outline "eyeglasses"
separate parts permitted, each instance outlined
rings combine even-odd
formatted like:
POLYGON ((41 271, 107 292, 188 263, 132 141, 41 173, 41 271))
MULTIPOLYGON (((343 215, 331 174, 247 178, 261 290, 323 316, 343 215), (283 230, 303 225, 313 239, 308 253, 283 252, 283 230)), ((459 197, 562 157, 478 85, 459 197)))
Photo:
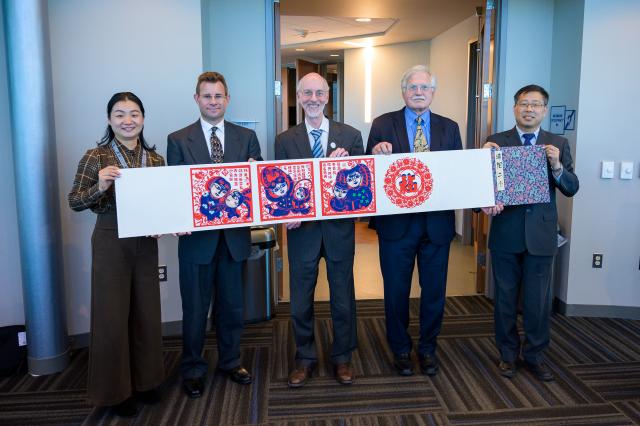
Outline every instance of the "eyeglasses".
POLYGON ((323 90, 316 90, 315 92, 311 90, 305 90, 301 91, 302 96, 306 98, 310 98, 313 96, 314 92, 317 98, 321 98, 327 95, 329 91, 323 90))
POLYGON ((219 102, 226 98, 226 96, 224 95, 219 94, 213 95, 213 96, 209 94, 206 94, 199 97, 203 98, 205 101, 209 102, 212 100, 216 100, 214 101, 219 102))
POLYGON ((430 89, 435 89, 435 87, 436 86, 423 84, 419 85, 412 84, 405 87, 405 90, 412 93, 415 93, 419 91, 425 92, 430 89))
POLYGON ((537 110, 541 109, 546 106, 546 104, 539 102, 533 102, 529 103, 529 102, 522 101, 515 104, 520 108, 526 110, 530 107, 535 110, 537 110))

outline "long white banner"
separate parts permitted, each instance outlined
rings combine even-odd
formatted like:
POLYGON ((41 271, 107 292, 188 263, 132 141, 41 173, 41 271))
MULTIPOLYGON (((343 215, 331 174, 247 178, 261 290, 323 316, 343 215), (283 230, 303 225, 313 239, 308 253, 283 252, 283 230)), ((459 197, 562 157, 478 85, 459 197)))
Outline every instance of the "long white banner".
POLYGON ((297 220, 313 220, 395 214, 489 206, 495 204, 491 149, 474 149, 472 150, 428 152, 428 153, 293 160, 124 169, 116 184, 119 237, 128 237, 279 223, 297 220))

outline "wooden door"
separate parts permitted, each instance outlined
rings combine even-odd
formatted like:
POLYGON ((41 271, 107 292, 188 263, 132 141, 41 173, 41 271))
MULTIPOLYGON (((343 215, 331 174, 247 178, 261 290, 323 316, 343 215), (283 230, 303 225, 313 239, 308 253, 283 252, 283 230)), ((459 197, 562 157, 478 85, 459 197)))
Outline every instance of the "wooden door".
MULTIPOLYGON (((319 65, 311 62, 300 59, 296 59, 296 85, 299 80, 305 75, 314 72, 319 74, 319 65)), ((303 118, 303 111, 299 104, 298 105, 296 101, 296 114, 297 118, 296 123, 298 124, 302 122, 303 118)))

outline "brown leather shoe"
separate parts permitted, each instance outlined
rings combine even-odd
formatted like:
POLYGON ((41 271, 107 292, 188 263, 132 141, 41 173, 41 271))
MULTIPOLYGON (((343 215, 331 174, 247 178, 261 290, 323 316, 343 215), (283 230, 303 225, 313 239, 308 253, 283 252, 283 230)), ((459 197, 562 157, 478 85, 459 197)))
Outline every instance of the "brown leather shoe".
POLYGON ((349 385, 353 383, 355 375, 352 365, 348 362, 349 363, 340 363, 335 365, 335 377, 338 382, 343 385, 349 385))
POLYGON ((288 381, 288 386, 291 388, 296 388, 301 387, 305 385, 307 381, 312 375, 314 367, 313 365, 299 365, 289 374, 288 381))

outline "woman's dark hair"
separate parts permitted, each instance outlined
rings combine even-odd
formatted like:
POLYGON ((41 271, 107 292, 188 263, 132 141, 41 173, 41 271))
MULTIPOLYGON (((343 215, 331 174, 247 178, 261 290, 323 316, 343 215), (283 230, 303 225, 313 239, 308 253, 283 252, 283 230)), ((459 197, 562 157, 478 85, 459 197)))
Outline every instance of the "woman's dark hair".
MULTIPOLYGON (((119 92, 112 96, 107 105, 107 117, 109 118, 115 104, 121 101, 131 101, 137 104, 143 117, 146 115, 142 101, 132 92, 119 92)), ((110 125, 107 125, 105 132, 97 146, 106 146, 116 137, 110 125)), ((138 137, 144 149, 148 151, 155 151, 156 146, 150 147, 147 143, 143 135, 143 128, 138 137)))

